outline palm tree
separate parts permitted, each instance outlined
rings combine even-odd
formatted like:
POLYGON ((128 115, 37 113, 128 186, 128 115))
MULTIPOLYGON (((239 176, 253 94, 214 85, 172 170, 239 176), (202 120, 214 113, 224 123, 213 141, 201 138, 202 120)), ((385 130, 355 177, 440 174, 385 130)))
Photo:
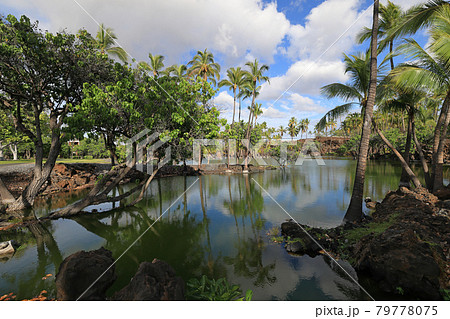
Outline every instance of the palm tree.
POLYGON ((448 7, 449 5, 448 1, 442 0, 429 0, 428 2, 414 6, 407 10, 399 21, 391 28, 387 31, 386 38, 401 37, 407 35, 415 34, 419 30, 431 26, 436 16, 436 12, 445 7, 448 7))
POLYGON ((261 107, 263 105, 260 103, 255 103, 253 110, 254 120, 254 124, 252 125, 256 127, 256 121, 258 117, 259 116, 263 114, 263 111, 261 107))
POLYGON ((369 92, 369 81, 371 61, 370 58, 370 53, 369 51, 365 54, 354 55, 350 57, 344 54, 344 61, 346 65, 345 73, 350 73, 350 80, 349 84, 333 83, 325 86, 321 88, 321 93, 328 98, 340 98, 349 103, 338 106, 328 112, 321 118, 317 124, 317 128, 323 131, 328 121, 335 119, 344 114, 349 112, 352 107, 356 105, 360 106, 363 111, 367 104, 369 92))
POLYGON ((295 117, 291 117, 288 124, 288 128, 289 136, 290 134, 292 141, 294 137, 298 135, 298 123, 296 118, 295 117))
MULTIPOLYGON (((236 98, 244 84, 245 80, 244 76, 245 72, 239 67, 235 68, 231 68, 227 70, 227 75, 228 79, 224 79, 219 82, 219 87, 227 86, 231 90, 233 91, 233 112, 232 123, 231 127, 235 126, 234 125, 235 120, 236 98)), ((240 120, 240 115, 239 117, 239 122, 240 120)), ((239 112, 240 114, 240 109, 239 112)))
MULTIPOLYGON (((252 99, 250 115, 247 130, 246 139, 249 140, 250 134, 250 120, 255 103, 256 97, 260 88, 258 85, 258 83, 265 81, 269 82, 269 77, 263 75, 264 72, 269 70, 269 66, 262 64, 261 66, 256 58, 253 62, 247 62, 245 65, 249 68, 249 72, 246 73, 246 77, 248 82, 245 86, 246 86, 251 90, 252 94, 252 99)), ((244 166, 244 170, 248 170, 248 154, 249 150, 247 147, 247 155, 245 159, 244 166)))
POLYGON ((430 91, 435 92, 439 92, 445 88, 445 97, 435 129, 433 140, 432 173, 431 175, 432 187, 432 191, 436 191, 443 186, 443 161, 445 140, 450 119, 450 14, 450 5, 442 5, 439 10, 434 10, 430 34, 432 41, 431 45, 425 51, 414 39, 408 39, 405 44, 398 49, 405 54, 415 59, 413 63, 401 65, 395 69, 392 73, 398 87, 402 88, 417 89, 425 88, 430 91))
POLYGON ((187 64, 191 66, 188 71, 189 75, 191 76, 193 75, 201 77, 205 82, 209 79, 215 86, 216 84, 216 79, 219 80, 220 76, 220 65, 214 62, 214 58, 213 54, 206 49, 203 51, 198 51, 196 55, 194 56, 193 60, 187 64))
MULTIPOLYGON (((398 32, 397 34, 387 33, 392 29, 397 26, 398 22, 402 19, 405 13, 403 11, 400 6, 397 5, 388 0, 387 6, 380 4, 380 11, 378 35, 379 39, 379 52, 384 51, 389 44, 389 57, 391 69, 391 71, 394 67, 393 54, 394 40, 399 36, 398 32)), ((363 43, 365 40, 370 39, 372 31, 370 28, 365 27, 357 36, 358 43, 363 43)))
POLYGON ((304 118, 304 123, 306 136, 305 139, 307 139, 308 130, 309 128, 310 121, 307 117, 305 120, 304 118))
POLYGON ((126 62, 128 59, 128 55, 124 49, 120 47, 113 46, 117 37, 113 32, 112 28, 105 28, 104 24, 100 24, 96 37, 93 41, 101 52, 103 54, 110 54, 120 59, 121 61, 126 62))
POLYGON ((184 78, 187 76, 187 69, 186 65, 182 64, 181 65, 175 64, 168 68, 169 74, 169 75, 173 75, 175 77, 179 79, 184 78))
POLYGON ((282 139, 284 132, 285 134, 285 130, 284 126, 280 125, 278 129, 278 131, 280 134, 280 135, 282 139))
MULTIPOLYGON (((361 99, 359 103, 365 104, 364 113, 364 119, 362 131, 354 183, 352 195, 350 203, 344 218, 344 222, 359 222, 362 218, 362 208, 364 187, 365 175, 369 145, 371 127, 371 123, 375 102, 377 82, 377 41, 379 6, 379 0, 374 0, 373 13, 373 21, 371 43, 370 49, 371 55, 369 85, 368 90, 367 99, 361 99)), ((354 96, 355 88, 352 90, 346 92, 352 93, 349 96, 354 96)), ((360 89, 364 88, 363 83, 360 83, 360 89)), ((357 95, 361 96, 359 91, 357 95)), ((348 96, 344 94, 344 97, 348 96)))
POLYGON ((160 72, 164 67, 164 56, 160 55, 153 55, 149 53, 150 64, 146 63, 148 62, 141 61, 138 65, 145 70, 149 71, 153 73, 153 77, 156 78, 158 77, 160 72))

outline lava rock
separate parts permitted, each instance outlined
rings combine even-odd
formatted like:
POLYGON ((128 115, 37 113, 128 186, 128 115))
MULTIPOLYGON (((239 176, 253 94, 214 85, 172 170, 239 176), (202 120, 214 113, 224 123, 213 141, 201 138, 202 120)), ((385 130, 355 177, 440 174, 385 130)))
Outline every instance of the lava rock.
POLYGON ((172 267, 165 262, 155 259, 151 262, 143 262, 141 263, 137 272, 128 285, 114 294, 112 300, 121 301, 148 301, 185 300, 184 293, 185 286, 184 282, 181 278, 176 276, 175 272, 172 267))
POLYGON ((401 287, 405 293, 416 296, 426 300, 440 300, 439 285, 440 269, 434 257, 435 254, 429 244, 420 241, 412 230, 404 228, 400 225, 396 225, 377 236, 366 236, 357 244, 353 255, 358 258, 356 262, 356 270, 371 274, 372 278, 378 282, 381 289, 389 292, 393 292, 394 287, 401 287))
POLYGON ((116 278, 115 272, 114 260, 110 251, 102 247, 98 250, 86 252, 82 251, 75 253, 66 258, 61 264, 56 278, 57 299, 62 301, 77 300, 92 300, 99 301, 106 300, 106 291, 114 282, 116 278), (90 287, 94 282, 94 286, 90 287))

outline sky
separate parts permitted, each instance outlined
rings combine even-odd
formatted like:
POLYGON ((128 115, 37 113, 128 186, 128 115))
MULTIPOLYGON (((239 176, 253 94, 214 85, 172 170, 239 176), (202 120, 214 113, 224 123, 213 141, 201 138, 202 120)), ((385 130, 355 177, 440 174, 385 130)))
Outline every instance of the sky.
MULTIPOLYGON (((309 129, 313 132, 313 127, 326 112, 343 102, 335 99, 329 101, 320 95, 320 87, 335 82, 345 83, 348 79, 343 61, 343 53, 352 54, 366 50, 369 44, 357 45, 354 37, 364 26, 372 27, 372 0, 284 0, 273 1, 261 0, 32 0, 0 0, 0 14, 27 15, 32 20, 38 20, 41 29, 56 32, 64 29, 69 32, 76 32, 82 27, 95 36, 100 22, 112 28, 117 36, 117 41, 136 61, 148 61, 148 53, 165 55, 165 66, 176 64, 185 64, 190 61, 197 51, 207 49, 213 53, 216 60, 221 66, 221 79, 225 77, 227 68, 240 66, 244 68, 245 62, 257 60, 271 67, 266 75, 270 77, 270 83, 263 83, 257 102, 262 103, 263 115, 258 118, 258 122, 266 121, 269 126, 286 126, 293 115, 298 119, 309 118, 311 122, 309 129)), ((222 116, 231 121, 233 106, 233 93, 223 87, 214 98, 214 104, 221 110, 222 116)), ((392 0, 405 10, 425 0, 392 0)), ((244 101, 242 117, 248 119, 247 106, 250 102, 244 101)), ((427 43, 423 34, 421 42, 427 43)))

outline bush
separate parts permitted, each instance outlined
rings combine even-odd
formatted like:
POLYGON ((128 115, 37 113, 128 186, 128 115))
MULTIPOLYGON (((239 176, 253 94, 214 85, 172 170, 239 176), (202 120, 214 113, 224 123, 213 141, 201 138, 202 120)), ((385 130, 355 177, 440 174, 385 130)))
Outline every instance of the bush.
POLYGON ((250 301, 253 294, 252 290, 247 290, 245 296, 243 296, 239 286, 228 283, 225 278, 221 278, 217 280, 211 279, 204 275, 199 279, 195 278, 191 279, 187 282, 186 298, 187 300, 208 301, 250 301))

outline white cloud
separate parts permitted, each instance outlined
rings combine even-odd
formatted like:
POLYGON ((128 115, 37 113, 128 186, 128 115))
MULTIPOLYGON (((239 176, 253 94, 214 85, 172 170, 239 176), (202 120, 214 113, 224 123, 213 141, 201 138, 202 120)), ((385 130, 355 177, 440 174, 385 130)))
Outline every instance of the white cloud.
MULTIPOLYGON (((264 4, 261 0, 230 0, 226 1, 214 0, 203 1, 187 0, 144 1, 140 0, 111 0, 107 1, 89 0, 78 0, 81 6, 97 21, 113 28, 121 45, 139 60, 147 59, 148 52, 166 55, 168 63, 179 63, 189 59, 191 51, 208 49, 223 55, 228 63, 237 62, 249 53, 269 63, 273 62, 273 57, 290 27, 290 23, 282 12, 277 11, 275 3, 264 4)), ((39 18, 54 31, 67 27, 68 31, 75 32, 82 26, 95 35, 98 25, 73 1, 49 0, 4 0, 6 5, 20 9, 33 18, 39 18)))
POLYGON ((219 93, 217 97, 214 98, 214 104, 217 106, 223 108, 221 109, 232 110, 233 108, 234 100, 232 96, 227 93, 229 92, 223 91, 219 93))
POLYGON ((293 109, 300 112, 305 112, 320 113, 325 111, 325 109, 321 106, 315 103, 311 98, 303 96, 297 93, 294 93, 290 95, 289 99, 291 100, 293 109))
POLYGON ((345 66, 343 62, 339 60, 327 62, 317 62, 306 60, 302 60, 291 65, 286 74, 271 78, 270 83, 264 83, 262 86, 261 93, 259 98, 265 100, 273 100, 279 98, 286 90, 302 94, 315 95, 319 94, 321 86, 335 82, 344 82, 348 80, 348 76, 344 74, 345 70, 345 66))
POLYGON ((285 118, 285 117, 289 116, 289 114, 276 109, 272 107, 267 107, 269 108, 263 108, 263 113, 262 117, 267 118, 285 118))
POLYGON ((340 58, 343 52, 347 50, 353 46, 356 34, 360 31, 362 27, 370 22, 371 16, 371 10, 359 11, 361 0, 328 0, 313 8, 306 18, 306 22, 304 26, 298 25, 292 26, 288 32, 288 38, 290 42, 290 46, 287 50, 287 55, 294 59, 317 59, 323 54, 322 58, 333 59, 340 58))

